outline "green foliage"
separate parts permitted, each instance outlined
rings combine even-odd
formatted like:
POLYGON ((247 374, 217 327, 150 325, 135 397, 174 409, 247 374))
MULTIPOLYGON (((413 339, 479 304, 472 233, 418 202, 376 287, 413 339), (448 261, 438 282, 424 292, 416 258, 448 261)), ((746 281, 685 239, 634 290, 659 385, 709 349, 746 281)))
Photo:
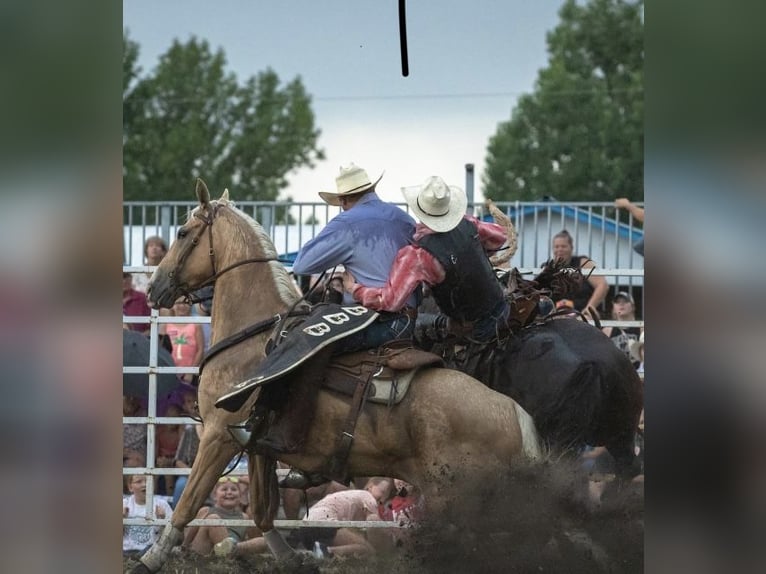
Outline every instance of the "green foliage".
POLYGON ((560 10, 560 23, 548 36, 549 65, 539 73, 534 92, 520 98, 508 121, 500 123, 488 146, 487 163, 483 178, 484 196, 497 201, 537 200, 545 196, 574 201, 608 201, 618 197, 643 200, 643 1, 591 0, 584 4, 567 0, 560 10))
POLYGON ((290 171, 324 158, 324 153, 317 145, 320 130, 315 127, 311 101, 299 77, 282 86, 274 70, 267 69, 239 84, 234 74, 226 71, 226 60, 222 49, 213 53, 206 42, 192 38, 185 44, 175 41, 150 75, 141 77, 135 64, 139 47, 124 34, 123 71, 123 155, 124 199, 129 200, 189 200, 196 176, 203 177, 215 195, 228 187, 237 200, 274 201, 287 183, 286 176, 290 171))

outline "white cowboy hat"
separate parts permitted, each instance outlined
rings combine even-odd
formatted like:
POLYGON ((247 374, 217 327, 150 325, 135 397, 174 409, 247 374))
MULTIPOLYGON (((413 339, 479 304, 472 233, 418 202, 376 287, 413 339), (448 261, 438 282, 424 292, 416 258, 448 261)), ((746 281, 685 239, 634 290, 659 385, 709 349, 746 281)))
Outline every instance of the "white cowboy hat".
POLYGON ((319 192, 320 197, 328 204, 336 206, 340 205, 339 197, 357 194, 374 188, 383 176, 383 173, 372 183, 366 171, 352 163, 347 166, 341 166, 339 174, 336 178, 336 184, 337 192, 319 192))
POLYGON ((439 232, 449 231, 459 224, 466 212, 467 204, 467 196, 460 187, 447 185, 439 176, 431 176, 420 186, 402 187, 402 192, 408 205, 421 222, 434 231, 439 232))

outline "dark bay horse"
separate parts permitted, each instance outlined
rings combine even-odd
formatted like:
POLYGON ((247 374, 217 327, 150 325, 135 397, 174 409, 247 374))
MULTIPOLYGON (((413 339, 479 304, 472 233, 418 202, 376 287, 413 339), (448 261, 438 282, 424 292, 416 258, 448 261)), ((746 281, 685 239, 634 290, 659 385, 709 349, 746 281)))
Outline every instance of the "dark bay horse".
POLYGON ((533 418, 542 441, 554 451, 577 451, 585 445, 605 446, 615 460, 619 476, 630 476, 634 456, 633 443, 643 403, 643 384, 628 358, 597 328, 578 319, 560 317, 526 327, 513 336, 481 346, 468 346, 465 355, 448 360, 448 365, 475 377, 490 387, 516 400, 533 418))
MULTIPOLYGON (((154 307, 170 307, 178 297, 215 281, 215 290, 212 305, 212 346, 236 333, 255 325, 267 326, 249 339, 226 349, 207 360, 200 378, 198 404, 204 427, 199 448, 186 487, 171 520, 156 543, 144 554, 134 572, 157 572, 167 560, 173 546, 181 543, 184 527, 192 520, 239 447, 226 428, 246 420, 259 393, 254 393, 236 414, 214 407, 215 401, 255 369, 265 356, 265 350, 278 319, 300 299, 293 281, 278 260, 276 250, 263 228, 229 202, 227 192, 218 200, 211 200, 207 187, 198 179, 196 192, 199 204, 178 231, 177 238, 151 278, 147 298, 154 307)), ((404 400, 394 407, 366 402, 357 424, 347 464, 350 476, 395 476, 420 487, 431 512, 444 507, 464 481, 480 473, 506 470, 517 461, 540 456, 539 443, 532 419, 513 399, 494 391, 468 375, 451 369, 428 368, 418 371, 404 400)), ((309 472, 318 472, 334 450, 350 407, 351 398, 323 389, 301 454, 286 455, 279 460, 309 472)), ((259 455, 248 458, 255 521, 275 555, 286 549, 273 525, 279 502, 274 460, 259 455)), ((292 385, 304 368, 290 375, 292 385)))

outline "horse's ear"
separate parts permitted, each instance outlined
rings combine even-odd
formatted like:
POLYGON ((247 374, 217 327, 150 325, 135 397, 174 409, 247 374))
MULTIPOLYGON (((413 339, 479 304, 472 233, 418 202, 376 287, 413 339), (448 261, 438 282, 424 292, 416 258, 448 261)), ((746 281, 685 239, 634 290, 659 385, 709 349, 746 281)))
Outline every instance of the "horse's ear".
POLYGON ((220 199, 220 201, 228 202, 229 200, 229 192, 228 188, 225 188, 223 193, 220 199))
POLYGON ((205 183, 201 178, 197 178, 196 188, 195 190, 197 197, 199 201, 202 206, 207 206, 210 201, 210 194, 208 189, 205 183))

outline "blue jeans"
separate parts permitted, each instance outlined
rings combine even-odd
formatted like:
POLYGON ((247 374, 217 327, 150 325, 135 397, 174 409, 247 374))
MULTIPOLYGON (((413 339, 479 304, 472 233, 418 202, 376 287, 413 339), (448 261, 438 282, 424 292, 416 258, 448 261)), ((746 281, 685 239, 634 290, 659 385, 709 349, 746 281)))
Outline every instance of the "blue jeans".
POLYGON ((188 475, 178 475, 175 482, 173 496, 171 505, 173 509, 175 509, 188 480, 188 475))
POLYGON ((415 325, 415 320, 404 314, 386 314, 364 329, 336 342, 333 348, 335 354, 377 348, 388 342, 401 339, 411 339, 414 333, 415 325))
POLYGON ((497 336, 498 331, 505 327, 509 316, 510 308, 506 300, 503 297, 496 305, 490 313, 475 322, 470 338, 479 342, 486 342, 491 340, 497 336))

